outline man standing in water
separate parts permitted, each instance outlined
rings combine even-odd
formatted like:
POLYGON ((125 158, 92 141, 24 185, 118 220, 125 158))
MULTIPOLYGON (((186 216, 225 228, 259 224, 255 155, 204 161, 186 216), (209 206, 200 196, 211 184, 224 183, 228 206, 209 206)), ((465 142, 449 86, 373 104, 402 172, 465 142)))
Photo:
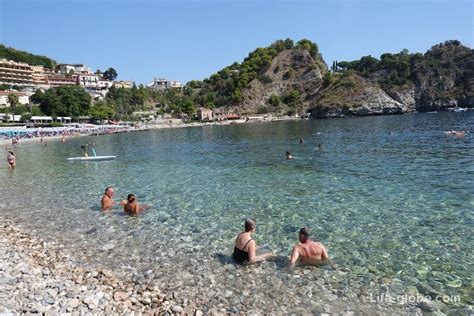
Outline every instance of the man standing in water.
POLYGON ((300 258, 304 262, 314 264, 328 262, 329 258, 326 250, 323 244, 316 242, 312 241, 310 237, 310 229, 307 227, 302 227, 299 232, 299 241, 301 242, 294 246, 291 256, 291 267, 293 267, 300 258))
POLYGON ((112 208, 115 204, 114 200, 113 202, 114 188, 112 187, 107 187, 101 200, 101 210, 104 211, 105 211, 112 208))

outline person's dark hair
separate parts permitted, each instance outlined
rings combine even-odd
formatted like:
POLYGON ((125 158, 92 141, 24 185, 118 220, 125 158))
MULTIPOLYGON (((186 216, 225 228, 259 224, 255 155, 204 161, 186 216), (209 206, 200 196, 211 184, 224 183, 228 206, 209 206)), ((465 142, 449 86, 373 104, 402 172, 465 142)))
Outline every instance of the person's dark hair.
POLYGON ((304 227, 300 229, 299 234, 300 235, 302 235, 306 237, 310 237, 311 236, 311 232, 309 228, 308 227, 304 227))
POLYGON ((291 152, 290 151, 286 151, 286 155, 291 155, 291 152))
POLYGON ((248 232, 255 228, 256 227, 256 223, 255 219, 251 218, 247 218, 245 221, 245 231, 248 232))
POLYGON ((129 194, 127 197, 128 202, 131 202, 135 200, 136 198, 134 194, 129 194))
POLYGON ((11 151, 9 151, 8 150, 9 154, 13 155, 15 154, 11 151))
POLYGON ((108 190, 114 187, 110 186, 108 186, 109 187, 106 187, 105 192, 106 194, 108 190))

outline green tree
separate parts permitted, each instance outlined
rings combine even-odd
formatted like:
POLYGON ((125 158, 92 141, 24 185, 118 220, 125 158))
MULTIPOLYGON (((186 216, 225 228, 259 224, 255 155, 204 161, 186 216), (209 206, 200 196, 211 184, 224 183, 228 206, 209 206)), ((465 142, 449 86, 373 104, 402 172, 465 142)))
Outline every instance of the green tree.
POLYGON ((281 103, 281 98, 277 95, 276 94, 272 94, 269 99, 268 102, 268 104, 274 107, 278 107, 281 103))
POLYGON ((15 121, 15 114, 16 108, 19 103, 18 95, 12 93, 8 95, 8 101, 10 105, 11 111, 13 117, 13 121, 15 121))
POLYGON ((83 88, 76 86, 63 86, 61 87, 53 88, 48 90, 39 98, 41 111, 46 115, 69 116, 76 117, 88 114, 91 100, 90 96, 83 88))
POLYGON ((302 49, 307 50, 313 58, 314 58, 318 57, 318 53, 319 53, 317 44, 310 41, 310 40, 307 39, 303 39, 298 42, 297 41, 296 47, 302 49))
POLYGON ((30 113, 25 113, 21 115, 20 121, 24 123, 27 122, 29 122, 31 120, 32 116, 30 113))
POLYGON ((103 73, 103 77, 107 79, 108 80, 114 81, 118 76, 118 75, 115 69, 113 68, 109 68, 103 73))
POLYGON ((296 90, 292 90, 288 92, 283 99, 283 102, 289 106, 290 107, 295 107, 299 105, 300 103, 300 92, 296 90))
POLYGON ((89 115, 93 118, 97 120, 102 120, 106 119, 111 118, 115 115, 115 112, 112 106, 110 106, 104 101, 97 101, 89 110, 89 115))

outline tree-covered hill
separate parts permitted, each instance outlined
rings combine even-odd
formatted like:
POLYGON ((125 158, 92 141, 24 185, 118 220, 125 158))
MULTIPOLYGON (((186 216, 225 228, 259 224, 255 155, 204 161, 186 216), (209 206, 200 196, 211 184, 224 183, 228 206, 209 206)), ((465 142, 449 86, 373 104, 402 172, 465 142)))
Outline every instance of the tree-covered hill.
POLYGON ((27 63, 31 65, 41 65, 48 68, 52 68, 56 65, 56 61, 44 56, 36 55, 24 51, 20 51, 0 44, 0 59, 4 58, 5 59, 14 61, 19 62, 27 63))

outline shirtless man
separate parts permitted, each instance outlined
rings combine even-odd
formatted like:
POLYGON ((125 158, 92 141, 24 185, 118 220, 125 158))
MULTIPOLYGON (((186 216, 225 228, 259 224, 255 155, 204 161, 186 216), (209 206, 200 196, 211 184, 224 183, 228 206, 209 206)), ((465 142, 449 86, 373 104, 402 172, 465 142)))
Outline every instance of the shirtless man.
POLYGON ((303 262, 316 264, 325 262, 329 261, 329 257, 325 248, 321 243, 312 241, 310 237, 310 229, 307 227, 302 227, 299 232, 299 237, 300 243, 294 246, 291 256, 291 267, 293 267, 300 258, 303 262))
POLYGON ((113 200, 114 191, 113 187, 107 187, 101 200, 101 209, 102 211, 106 211, 112 208, 115 204, 115 203, 113 200))

